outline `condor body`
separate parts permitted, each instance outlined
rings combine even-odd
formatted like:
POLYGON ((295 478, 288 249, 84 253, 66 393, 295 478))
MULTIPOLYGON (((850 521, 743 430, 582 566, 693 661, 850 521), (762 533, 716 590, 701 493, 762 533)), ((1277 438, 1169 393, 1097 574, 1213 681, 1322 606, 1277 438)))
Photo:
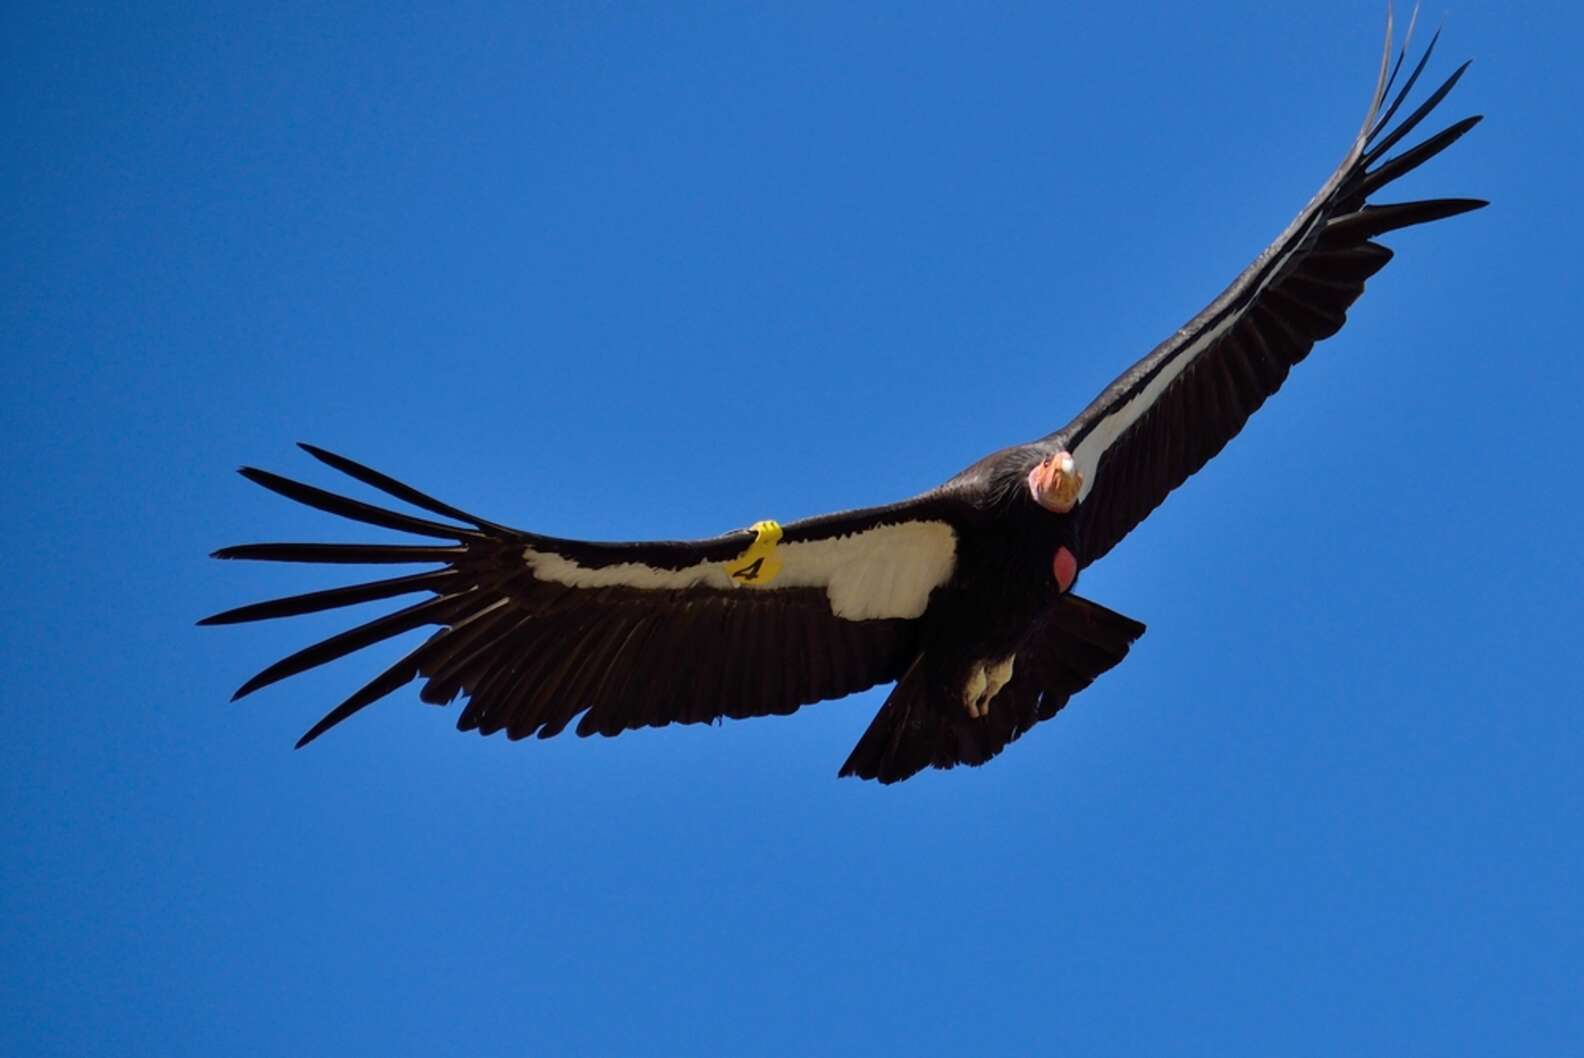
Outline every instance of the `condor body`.
POLYGON ((334 514, 434 541, 391 545, 271 543, 224 548, 216 557, 290 562, 425 565, 438 568, 246 606, 205 619, 211 625, 281 617, 415 594, 419 601, 290 655, 243 684, 237 696, 416 628, 434 627, 433 635, 336 706, 304 735, 299 745, 415 679, 423 701, 444 704, 462 697, 461 729, 545 738, 575 724, 579 735, 774 714, 895 680, 895 686, 840 772, 892 783, 929 766, 982 765, 1122 659, 1145 627, 1073 592, 1079 576, 1223 447, 1319 341, 1337 332, 1366 283, 1393 255, 1376 239, 1392 230, 1442 219, 1485 205, 1480 200, 1445 198, 1382 204, 1376 195, 1392 181, 1441 152, 1480 120, 1468 117, 1393 154, 1460 79, 1461 66, 1409 113, 1399 116, 1435 45, 1404 76, 1402 52, 1392 65, 1388 45, 1366 119, 1339 166, 1287 228, 1209 307, 1124 373, 1067 425, 1039 440, 1002 449, 912 500, 780 524, 766 522, 706 540, 612 544, 562 539, 506 527, 459 510, 350 459, 304 445, 317 460, 425 513, 396 512, 249 467, 241 473, 267 489, 334 514))

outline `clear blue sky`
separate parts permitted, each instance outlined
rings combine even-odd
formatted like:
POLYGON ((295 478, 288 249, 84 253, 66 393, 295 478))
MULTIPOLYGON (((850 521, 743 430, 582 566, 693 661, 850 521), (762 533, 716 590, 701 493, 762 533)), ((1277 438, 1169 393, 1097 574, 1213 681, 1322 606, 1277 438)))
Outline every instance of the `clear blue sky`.
POLYGON ((336 448, 498 520, 563 536, 685 537, 904 497, 994 448, 1052 430, 1218 291, 1293 215, 1345 150, 1372 87, 1384 3, 1341 4, 951 5, 469 5, 442 15, 409 5, 275 5, 245 18, 219 7, 12 5, 0 41, 0 324, 7 576, 0 779, 0 1051, 16 1055, 1560 1054, 1584 1037, 1584 755, 1578 312, 1580 17, 1570 4, 1430 6, 1424 19, 1447 26, 1437 70, 1477 60, 1443 114, 1489 119, 1402 191, 1490 197, 1492 209, 1392 238, 1398 260, 1234 444, 1082 581, 1083 592, 1150 625, 1129 659, 991 766, 881 787, 833 778, 884 691, 762 721, 520 745, 455 734, 449 712, 400 693, 301 753, 292 740, 401 645, 227 704, 242 679, 337 621, 197 630, 203 613, 340 580, 338 572, 209 562, 213 547, 264 538, 358 539, 358 530, 263 493, 231 473, 244 461, 328 481, 291 442, 336 448))

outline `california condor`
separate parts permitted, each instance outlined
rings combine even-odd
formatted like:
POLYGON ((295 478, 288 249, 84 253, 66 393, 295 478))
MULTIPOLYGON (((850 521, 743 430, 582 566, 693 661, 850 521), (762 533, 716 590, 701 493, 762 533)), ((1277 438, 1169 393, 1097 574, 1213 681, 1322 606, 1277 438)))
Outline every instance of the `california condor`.
POLYGON ((465 696, 459 729, 547 739, 577 720, 578 735, 777 714, 895 680, 895 687, 839 772, 890 784, 925 768, 983 764, 1122 659, 1145 626, 1072 592, 1080 576, 1229 441, 1318 341, 1338 332, 1365 282, 1392 257, 1379 235, 1481 208, 1483 200, 1443 198, 1381 204, 1372 200, 1383 187, 1442 151, 1481 120, 1468 116, 1396 155, 1387 156, 1439 104, 1465 71, 1465 63, 1399 123, 1391 124, 1425 67, 1435 40, 1387 105, 1404 53, 1391 64, 1391 22, 1369 113, 1340 165, 1284 232, 1210 305, 1123 374, 1065 427, 1040 439, 999 450, 912 500, 778 524, 769 520, 707 540, 602 544, 520 531, 471 515, 342 456, 303 444, 312 457, 433 517, 391 511, 254 468, 240 472, 264 488, 334 515, 431 539, 413 544, 260 543, 221 549, 215 558, 336 564, 429 564, 439 568, 230 609, 200 623, 223 624, 289 616, 414 594, 422 600, 294 653, 245 682, 235 697, 422 626, 440 629, 324 716, 298 746, 415 679, 425 702, 444 704, 465 696))

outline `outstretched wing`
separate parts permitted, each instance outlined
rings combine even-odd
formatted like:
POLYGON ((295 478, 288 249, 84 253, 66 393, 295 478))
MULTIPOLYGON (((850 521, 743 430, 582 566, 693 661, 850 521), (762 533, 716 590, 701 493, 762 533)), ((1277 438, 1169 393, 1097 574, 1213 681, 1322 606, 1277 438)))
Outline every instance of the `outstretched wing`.
POLYGON ((1387 232, 1460 214, 1487 204, 1482 200, 1445 198, 1386 204, 1370 201, 1381 188, 1442 151, 1481 120, 1468 117, 1390 158, 1385 156, 1442 101, 1467 68, 1466 62, 1396 127, 1389 125, 1422 72, 1435 44, 1434 38, 1383 115, 1381 109, 1404 59, 1401 52, 1388 78, 1392 33, 1388 18, 1387 43, 1374 96, 1363 126, 1340 166, 1286 230, 1222 294, 1178 332, 1123 374, 1069 425, 1043 440, 1071 451, 1083 479, 1077 514, 1084 563, 1095 562, 1225 445, 1318 342, 1343 327, 1346 310, 1363 291, 1366 280, 1391 260, 1392 252, 1372 240, 1387 232))
POLYGON ((304 444, 312 456, 364 483, 449 522, 440 522, 371 505, 260 470, 243 467, 241 474, 273 492, 343 517, 440 541, 422 544, 254 544, 222 549, 214 557, 333 564, 438 564, 437 569, 244 606, 204 619, 200 624, 226 624, 310 613, 411 594, 429 597, 291 654, 244 683, 236 697, 422 626, 440 626, 438 632, 343 701, 303 736, 300 747, 360 709, 415 679, 424 679, 421 699, 441 705, 468 696, 458 727, 517 737, 552 737, 582 713, 577 734, 613 734, 632 728, 791 712, 807 703, 842 696, 897 677, 913 654, 917 623, 934 588, 948 580, 955 566, 957 537, 950 498, 936 497, 812 518, 782 527, 768 522, 710 539, 690 542, 604 543, 564 540, 511 529, 461 511, 348 459, 304 444))

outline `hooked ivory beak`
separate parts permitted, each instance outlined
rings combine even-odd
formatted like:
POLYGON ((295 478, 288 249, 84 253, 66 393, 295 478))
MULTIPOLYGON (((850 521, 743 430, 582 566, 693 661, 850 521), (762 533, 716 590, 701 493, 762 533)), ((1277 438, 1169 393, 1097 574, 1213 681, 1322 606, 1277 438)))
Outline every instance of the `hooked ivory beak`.
POLYGON ((1076 504, 1083 480, 1070 453, 1064 451, 1047 458, 1030 471, 1027 479, 1030 492, 1036 503, 1053 513, 1068 514, 1076 504))

